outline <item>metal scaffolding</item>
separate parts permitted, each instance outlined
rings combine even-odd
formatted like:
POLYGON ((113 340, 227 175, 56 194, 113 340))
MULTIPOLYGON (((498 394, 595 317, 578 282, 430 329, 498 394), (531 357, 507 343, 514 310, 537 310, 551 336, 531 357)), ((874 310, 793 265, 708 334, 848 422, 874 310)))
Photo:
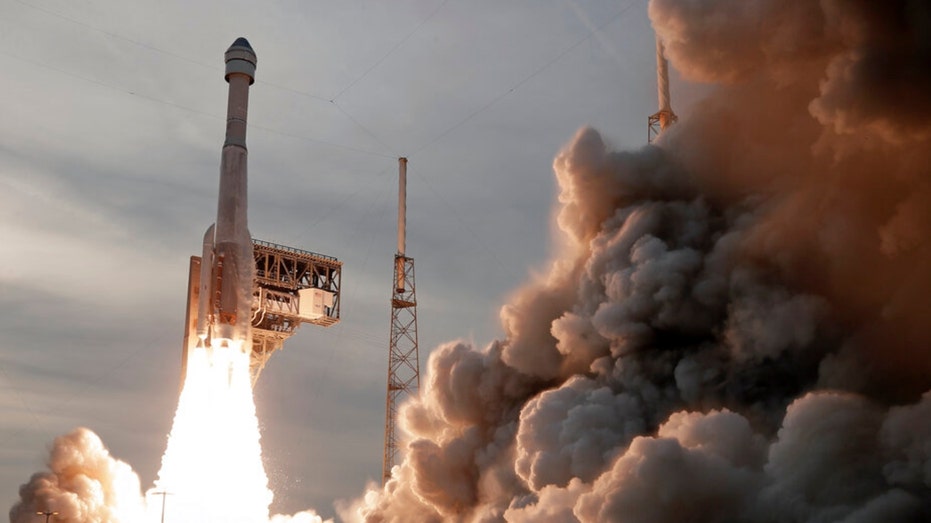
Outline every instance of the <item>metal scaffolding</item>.
POLYGON ((303 322, 326 327, 339 322, 340 306, 341 262, 332 257, 259 240, 253 239, 255 274, 253 289, 252 324, 253 349, 250 363, 253 385, 273 352, 281 348, 285 340, 289 338, 303 322))

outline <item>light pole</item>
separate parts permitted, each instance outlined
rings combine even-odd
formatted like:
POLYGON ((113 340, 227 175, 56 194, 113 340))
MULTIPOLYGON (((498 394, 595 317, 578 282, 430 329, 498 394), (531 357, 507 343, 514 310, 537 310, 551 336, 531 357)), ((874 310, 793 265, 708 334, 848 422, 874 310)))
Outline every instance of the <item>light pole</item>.
POLYGON ((153 495, 158 495, 162 496, 161 519, 161 523, 164 523, 165 507, 167 495, 171 495, 171 493, 164 491, 160 491, 158 492, 152 492, 153 495))
POLYGON ((51 516, 53 515, 57 515, 60 513, 56 511, 51 511, 45 510, 47 511, 37 511, 36 514, 39 515, 44 515, 46 518, 46 523, 48 523, 51 516))

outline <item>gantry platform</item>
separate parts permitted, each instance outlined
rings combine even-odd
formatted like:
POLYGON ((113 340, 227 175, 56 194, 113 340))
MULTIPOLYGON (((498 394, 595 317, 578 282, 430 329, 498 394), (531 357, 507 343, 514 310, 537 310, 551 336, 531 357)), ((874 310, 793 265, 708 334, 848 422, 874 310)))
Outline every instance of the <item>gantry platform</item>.
MULTIPOLYGON (((252 351, 250 361, 251 378, 254 385, 272 354, 304 323, 327 327, 337 323, 340 317, 341 262, 333 257, 260 240, 253 239, 255 274, 253 281, 252 319, 252 351)), ((196 345, 197 305, 199 298, 201 256, 192 256, 190 262, 187 317, 182 356, 182 385, 184 381, 188 353, 196 345)))
POLYGON ((253 238, 253 249, 256 268, 253 288, 252 325, 253 348, 251 360, 252 379, 254 384, 272 353, 283 346, 284 341, 292 335, 301 324, 306 323, 327 327, 337 323, 340 317, 341 262, 333 257, 260 240, 253 238))

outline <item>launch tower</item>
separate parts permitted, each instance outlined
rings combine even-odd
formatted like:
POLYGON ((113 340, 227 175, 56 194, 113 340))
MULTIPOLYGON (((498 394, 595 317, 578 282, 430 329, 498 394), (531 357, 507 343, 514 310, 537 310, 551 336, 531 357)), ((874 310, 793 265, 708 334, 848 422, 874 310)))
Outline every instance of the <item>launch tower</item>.
POLYGON ((657 79, 658 105, 658 111, 652 115, 648 117, 648 143, 652 143, 659 134, 664 131, 671 125, 677 121, 677 117, 671 108, 670 100, 668 70, 668 64, 664 54, 664 47, 658 35, 656 41, 657 79))
POLYGON ((254 83, 257 56, 246 38, 238 38, 225 53, 225 78, 229 85, 226 138, 221 153, 220 180, 216 222, 208 228, 204 236, 202 256, 192 256, 190 261, 187 309, 182 359, 182 385, 189 353, 199 347, 235 346, 250 351, 251 375, 254 384, 269 358, 302 323, 329 326, 339 321, 341 272, 341 262, 332 257, 252 239, 247 226, 247 158, 246 135, 249 87, 254 83))
POLYGON ((406 239, 406 177, 407 159, 402 157, 399 162, 398 250, 394 259, 394 273, 391 306, 391 326, 388 365, 383 467, 382 479, 384 484, 390 479, 392 467, 395 463, 398 450, 398 440, 396 422, 398 405, 403 395, 415 394, 419 388, 419 356, 417 332, 417 320, 414 269, 414 259, 405 255, 406 239))
POLYGON ((333 257, 259 240, 253 239, 253 250, 256 269, 253 287, 251 372, 254 384, 272 353, 283 346, 284 341, 291 336, 302 323, 328 327, 338 322, 340 309, 341 262, 333 257))

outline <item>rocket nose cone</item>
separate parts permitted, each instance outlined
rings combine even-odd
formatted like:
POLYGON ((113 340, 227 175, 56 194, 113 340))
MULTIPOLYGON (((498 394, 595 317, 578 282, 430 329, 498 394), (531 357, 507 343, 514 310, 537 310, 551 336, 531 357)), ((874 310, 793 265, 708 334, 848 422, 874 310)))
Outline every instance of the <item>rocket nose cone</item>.
POLYGON ((246 38, 242 37, 238 37, 233 43, 230 47, 230 50, 237 47, 242 47, 254 52, 254 51, 246 38))
POLYGON ((250 78, 250 85, 254 82, 257 59, 256 54, 246 38, 239 36, 227 50, 224 56, 226 64, 226 76, 227 82, 231 74, 239 73, 244 74, 250 78))
POLYGON ((252 47, 246 38, 239 36, 227 50, 225 54, 227 61, 236 57, 236 58, 245 59, 254 63, 256 62, 256 54, 252 47))

